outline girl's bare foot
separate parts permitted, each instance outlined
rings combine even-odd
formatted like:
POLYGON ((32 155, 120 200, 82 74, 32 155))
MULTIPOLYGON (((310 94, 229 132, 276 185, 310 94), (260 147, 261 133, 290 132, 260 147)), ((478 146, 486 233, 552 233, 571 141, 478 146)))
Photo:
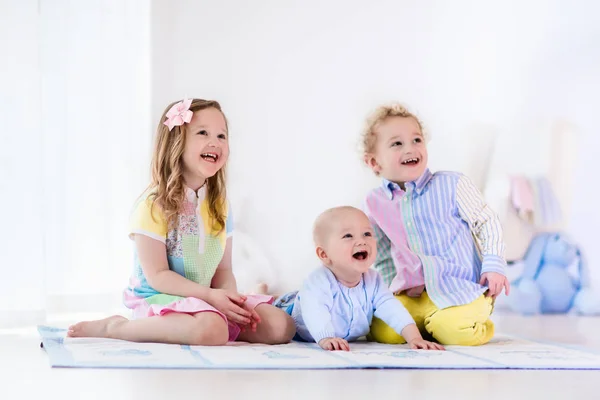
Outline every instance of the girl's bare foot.
POLYGON ((111 327, 127 321, 126 317, 115 315, 104 319, 92 321, 83 321, 69 327, 67 336, 72 337, 88 337, 109 338, 109 332, 111 327))

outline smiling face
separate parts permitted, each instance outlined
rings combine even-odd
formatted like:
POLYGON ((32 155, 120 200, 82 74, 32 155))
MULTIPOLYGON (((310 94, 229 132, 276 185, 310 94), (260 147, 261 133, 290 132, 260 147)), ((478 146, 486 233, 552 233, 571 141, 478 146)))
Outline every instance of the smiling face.
POLYGON ((227 131, 227 125, 223 114, 215 108, 207 108, 194 112, 192 119, 186 126, 186 135, 185 148, 183 154, 183 163, 184 169, 183 176, 187 186, 195 190, 203 185, 207 178, 214 176, 226 163, 229 155, 229 147, 227 131))
POLYGON ((388 180, 402 185, 406 182, 414 181, 423 174, 427 166, 428 158, 427 149, 420 125, 414 117, 391 116, 380 123, 376 129, 376 141, 373 152, 366 154, 366 161, 370 168, 378 175, 388 180))
POLYGON ((339 281, 347 286, 353 286, 360 282, 361 277, 373 264, 376 254, 376 240, 369 220, 363 212, 353 207, 339 207, 327 211, 320 216, 315 224, 315 239, 317 246, 316 251, 323 264, 331 270, 339 281))

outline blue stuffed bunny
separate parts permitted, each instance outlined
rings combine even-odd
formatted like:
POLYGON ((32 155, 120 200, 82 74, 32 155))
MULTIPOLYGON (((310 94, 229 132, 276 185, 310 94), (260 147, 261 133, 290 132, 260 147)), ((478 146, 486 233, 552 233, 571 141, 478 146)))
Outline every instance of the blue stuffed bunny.
POLYGON ((590 289, 584 261, 579 248, 573 244, 563 235, 559 233, 541 233, 534 237, 523 259, 524 269, 520 277, 511 283, 512 288, 511 293, 507 300, 510 307, 513 311, 528 315, 537 314, 566 313, 572 310, 580 314, 589 315, 600 314, 600 297, 590 289))

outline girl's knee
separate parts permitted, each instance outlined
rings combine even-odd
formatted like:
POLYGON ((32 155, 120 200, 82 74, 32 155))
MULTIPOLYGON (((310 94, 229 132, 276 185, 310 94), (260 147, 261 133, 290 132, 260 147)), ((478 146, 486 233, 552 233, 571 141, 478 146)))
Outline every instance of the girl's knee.
POLYGON ((202 312, 194 316, 196 322, 193 326, 193 330, 190 335, 190 345, 196 345, 215 346, 224 345, 228 342, 229 334, 228 324, 219 314, 212 312, 202 312))
POLYGON ((270 324, 270 334, 268 340, 270 344, 282 344, 290 342, 296 334, 296 329, 294 321, 292 317, 282 310, 271 307, 273 309, 270 324))
POLYGON ((293 338, 296 332, 295 324, 292 317, 282 310, 267 304, 261 304, 256 309, 262 320, 260 324, 264 324, 261 330, 261 342, 268 344, 282 344, 290 342, 293 338))

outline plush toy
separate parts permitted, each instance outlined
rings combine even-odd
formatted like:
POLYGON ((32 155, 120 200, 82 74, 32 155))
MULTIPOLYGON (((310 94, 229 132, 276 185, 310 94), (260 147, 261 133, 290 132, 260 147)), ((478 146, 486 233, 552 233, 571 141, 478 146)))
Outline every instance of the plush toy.
POLYGON ((234 207, 232 211, 234 226, 234 243, 232 255, 232 263, 238 289, 240 293, 256 293, 263 294, 267 291, 270 291, 277 287, 277 275, 268 257, 263 249, 257 241, 252 238, 246 231, 243 217, 252 211, 251 203, 243 195, 238 202, 232 203, 234 207))
POLYGON ((511 283, 511 292, 506 301, 512 310, 526 315, 574 312, 586 315, 595 315, 600 314, 600 297, 589 288, 587 273, 585 263, 579 248, 571 243, 565 236, 559 233, 540 233, 534 237, 521 263, 523 268, 521 276, 511 283))

